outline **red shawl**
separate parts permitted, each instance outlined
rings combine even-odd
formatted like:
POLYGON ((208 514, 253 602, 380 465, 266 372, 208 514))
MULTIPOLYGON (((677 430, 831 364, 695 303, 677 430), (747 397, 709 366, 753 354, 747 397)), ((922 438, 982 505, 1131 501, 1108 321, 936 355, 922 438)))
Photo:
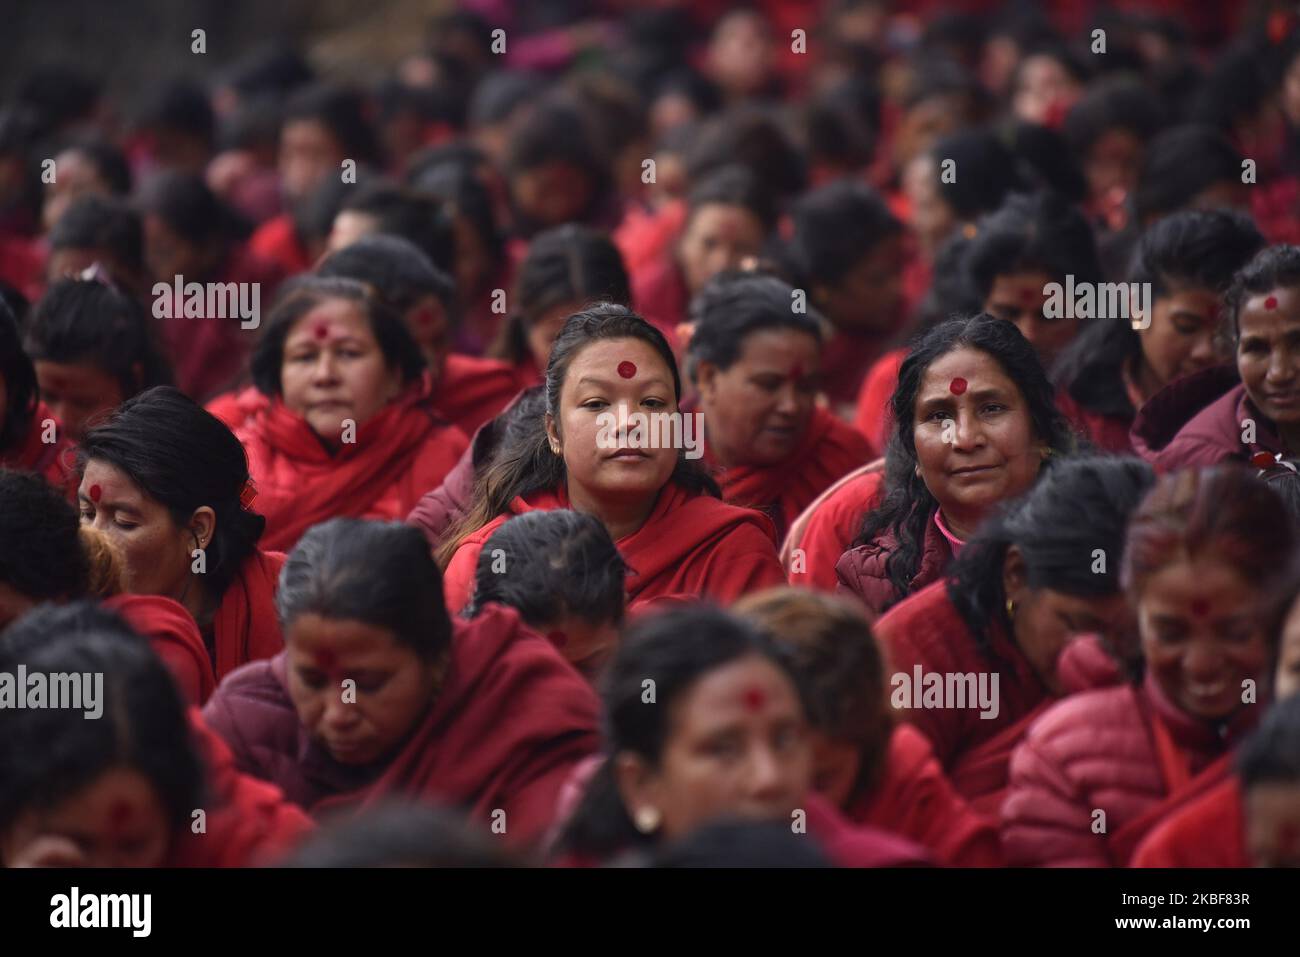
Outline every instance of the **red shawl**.
POLYGON ((1167 817, 1149 833, 1138 846, 1130 862, 1131 867, 1168 867, 1243 868, 1252 866, 1246 850, 1243 829, 1243 804, 1239 779, 1232 776, 1222 780, 1167 817))
POLYGON ((378 769, 339 765, 302 727, 287 690, 286 655, 247 666, 222 684, 205 709, 204 718, 231 745, 241 768, 280 785, 286 793, 316 814, 341 806, 362 809, 397 795, 466 808, 482 826, 490 826, 504 811, 505 838, 513 844, 528 844, 541 834, 554 817, 559 790, 576 765, 599 748, 599 703, 593 690, 548 641, 523 627, 515 610, 493 605, 471 621, 455 620, 448 673, 430 708, 395 757, 378 769))
POLYGON ((250 420, 265 412, 270 407, 270 399, 255 387, 251 386, 242 389, 221 394, 207 403, 205 409, 225 424, 233 431, 237 431, 250 420))
POLYGON ((739 466, 717 470, 715 477, 721 488, 724 501, 734 505, 760 510, 771 517, 780 536, 784 536, 788 525, 815 499, 834 482, 865 463, 869 457, 866 441, 850 427, 823 409, 815 408, 800 446, 785 462, 768 466, 739 466))
POLYGON ((284 649, 274 600, 280 571, 286 556, 281 552, 263 551, 259 549, 247 560, 225 591, 213 622, 216 664, 215 675, 218 682, 231 671, 247 662, 272 657, 284 649))
POLYGON ((531 376, 521 373, 519 369, 503 361, 451 353, 446 357, 441 378, 433 392, 433 405, 442 417, 458 426, 467 435, 472 435, 482 424, 500 414, 522 388, 535 383, 527 380, 536 378, 536 370, 531 370, 531 376))
POLYGON ((792 522, 781 551, 782 562, 788 573, 790 584, 828 592, 837 591, 836 564, 862 529, 866 513, 877 504, 884 481, 884 459, 878 459, 851 472, 833 484, 820 495, 792 522))
POLYGON ((333 517, 404 519, 423 493, 440 485, 469 444, 463 432, 438 418, 418 388, 413 387, 357 429, 354 443, 343 444, 332 454, 302 417, 288 410, 277 397, 264 412, 235 430, 249 456, 249 468, 258 492, 252 508, 267 517, 267 527, 260 544, 267 548, 288 551, 309 527, 333 517))
POLYGON ((149 639, 152 648, 168 667, 189 704, 201 706, 216 688, 216 681, 209 655, 197 626, 187 610, 177 602, 161 596, 124 594, 112 597, 103 602, 104 606, 117 612, 137 632, 149 639))
POLYGON ((74 499, 79 482, 74 469, 74 445, 65 435, 62 425, 55 420, 55 442, 47 444, 42 441, 44 432, 43 423, 47 420, 54 420, 53 414, 43 402, 38 402, 23 442, 17 449, 0 454, 0 467, 17 470, 34 472, 43 476, 49 483, 67 494, 70 499, 74 499))
MULTIPOLYGON (((629 568, 627 587, 629 609, 667 595, 705 596, 727 605, 746 593, 784 584, 784 573, 777 558, 771 522, 760 513, 731 506, 709 495, 692 493, 671 482, 662 489, 653 511, 639 530, 615 543, 629 568)), ((479 553, 490 535, 513 515, 570 507, 565 488, 537 493, 511 501, 509 513, 497 517, 461 542, 444 574, 444 592, 448 609, 454 613, 466 607, 472 592, 479 553)))

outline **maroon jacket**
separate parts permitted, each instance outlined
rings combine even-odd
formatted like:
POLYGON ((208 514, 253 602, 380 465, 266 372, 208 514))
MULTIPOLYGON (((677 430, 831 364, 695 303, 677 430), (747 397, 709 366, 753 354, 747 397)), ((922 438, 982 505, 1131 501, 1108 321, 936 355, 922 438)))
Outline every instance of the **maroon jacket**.
POLYGON ((471 505, 476 474, 476 456, 484 430, 492 426, 490 421, 480 429, 457 463, 445 477, 441 485, 423 495, 407 517, 406 524, 419 528, 425 535, 431 546, 435 548, 440 544, 442 536, 453 523, 466 514, 471 505))
MULTIPOLYGON (((880 614, 903 597, 886 574, 886 559, 897 546, 897 538, 887 529, 869 543, 851 548, 842 555, 836 565, 838 582, 837 593, 854 593, 873 613, 880 614)), ((939 579, 953 557, 950 545, 935 523, 932 513, 927 522, 920 566, 910 582, 910 594, 914 594, 924 587, 939 579)))
POLYGON ((1235 367, 1219 366, 1175 381, 1155 395, 1138 413, 1131 432, 1132 445, 1135 451, 1163 473, 1185 468, 1205 466, 1228 461, 1248 461, 1253 454, 1263 451, 1273 454, 1285 450, 1273 424, 1254 408, 1238 378, 1235 367), (1242 444, 1243 421, 1251 418, 1255 423, 1255 443, 1242 444))
POLYGON ((1008 790, 1002 809, 1002 845, 1007 864, 1014 866, 1125 866, 1141 832, 1156 822, 1143 820, 1179 787, 1165 764, 1153 725, 1157 719, 1166 730, 1182 774, 1194 782, 1197 774, 1212 769, 1256 722, 1261 709, 1258 705, 1244 707, 1224 726, 1195 719, 1167 700, 1149 675, 1141 686, 1125 685, 1073 695, 1055 705, 1035 722, 1012 757, 1008 790), (1097 811, 1105 811, 1104 829, 1097 811))

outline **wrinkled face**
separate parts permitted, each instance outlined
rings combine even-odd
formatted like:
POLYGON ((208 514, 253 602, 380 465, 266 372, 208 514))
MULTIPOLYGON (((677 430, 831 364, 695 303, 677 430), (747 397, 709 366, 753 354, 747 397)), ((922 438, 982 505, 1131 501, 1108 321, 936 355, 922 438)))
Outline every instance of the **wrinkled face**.
POLYGON ((931 154, 922 154, 911 161, 903 171, 903 188, 911 208, 911 226, 921 249, 927 257, 932 257, 940 244, 951 233, 958 223, 957 215, 951 206, 944 200, 939 188, 940 168, 931 154))
POLYGON ((711 453, 725 465, 772 465, 790 458, 803 440, 812 417, 819 381, 820 343, 811 335, 791 329, 760 329, 744 337, 739 357, 724 371, 709 363, 702 363, 697 374, 711 453))
POLYGON ((1274 680, 1274 700, 1281 700, 1300 691, 1300 602, 1296 602, 1286 618, 1279 641, 1278 656, 1274 680))
POLYGON ((330 299, 321 302, 293 324, 285 340, 281 369, 281 388, 286 408, 302 416, 316 433, 328 442, 338 443, 349 419, 359 428, 399 394, 402 385, 399 370, 389 366, 362 306, 348 299, 330 299))
POLYGON ((679 244, 679 259, 688 289, 692 295, 699 291, 707 281, 720 272, 738 267, 744 258, 759 255, 762 251, 764 232, 762 224, 756 216, 744 207, 711 203, 701 207, 690 217, 679 244))
POLYGON ((570 498, 598 502, 640 502, 655 496, 669 480, 680 453, 674 448, 635 447, 631 437, 637 422, 630 417, 636 414, 677 413, 677 404, 671 372, 657 351, 641 339, 596 340, 572 357, 561 391, 558 420, 547 415, 547 429, 553 444, 560 446, 566 468, 570 498), (617 428, 619 417, 626 421, 627 429, 617 428), (615 421, 600 418, 607 412, 615 421))
POLYGON ((1044 126, 1055 116, 1063 116, 1065 111, 1077 100, 1081 92, 1080 85, 1058 60, 1050 56, 1034 55, 1023 60, 1018 86, 1013 99, 1013 107, 1017 118, 1044 126))
POLYGON ((1245 830, 1246 847, 1253 867, 1300 867, 1300 786, 1292 782, 1269 782, 1257 784, 1244 794, 1245 830))
POLYGON ((1110 646, 1115 646, 1116 640, 1130 632, 1132 613, 1126 597, 1121 593, 1100 597, 1081 597, 1047 588, 1023 588, 1014 593, 1008 590, 1008 596, 1016 600, 1015 614, 1012 622, 1015 642, 1021 648, 1040 680, 1054 694, 1060 694, 1062 690, 1058 676, 1058 659, 1073 637, 1098 633, 1110 646))
POLYGON ((327 242, 327 252, 332 253, 345 248, 363 237, 377 233, 379 226, 377 218, 369 214, 354 210, 342 210, 335 216, 327 242))
POLYGON ((771 821, 793 821, 792 812, 801 807, 811 782, 812 754, 801 703, 789 678, 765 658, 750 656, 722 666, 701 678, 673 703, 667 738, 657 766, 651 766, 641 758, 620 756, 620 789, 629 812, 634 815, 639 807, 648 806, 661 812, 661 836, 670 841, 722 816, 771 821))
POLYGON ((92 459, 87 463, 78 491, 78 498, 82 523, 92 525, 109 537, 118 548, 124 561, 124 586, 127 593, 160 595, 176 599, 183 593, 191 572, 192 553, 197 538, 204 539, 206 534, 178 524, 166 506, 146 494, 121 470, 101 459, 92 459))
POLYGON ((346 158, 343 147, 324 123, 309 119, 297 119, 286 123, 282 129, 279 158, 279 170, 285 195, 292 201, 302 200, 328 177, 340 175, 342 162, 346 158))
POLYGON ((399 643, 391 630, 356 620, 334 620, 310 612, 293 619, 285 633, 290 696, 303 726, 340 764, 367 765, 391 756, 400 747, 432 705, 441 670, 436 665, 421 658, 410 647, 399 643))
POLYGON ((109 868, 161 866, 170 845, 171 834, 166 811, 155 788, 142 774, 132 769, 117 767, 106 771, 81 790, 52 807, 41 805, 23 810, 7 833, 0 835, 0 861, 4 866, 85 867, 109 868))
POLYGON ((46 185, 42 213, 43 226, 47 232, 54 226, 73 202, 84 195, 110 196, 112 192, 108 184, 101 179, 95 166, 79 150, 66 150, 55 156, 55 181, 46 185))
POLYGON ((971 530, 996 503, 1022 495, 1034 483, 1043 459, 1043 443, 1035 436, 1029 406, 1018 387, 990 354, 964 346, 934 360, 924 373, 915 403, 913 433, 919 475, 937 500, 946 519, 955 519, 971 530))
POLYGON ((1079 328, 1080 318, 1047 318, 1044 314, 1044 305, 1048 298, 1046 286, 1055 281, 1044 272, 1028 272, 998 275, 983 306, 984 310, 997 317, 1012 322, 1035 349, 1044 365, 1048 367, 1066 345, 1073 339, 1079 328))
POLYGON ((78 441, 87 429, 91 420, 109 412, 125 401, 119 380, 90 362, 62 363, 39 360, 34 362, 41 398, 64 428, 65 434, 78 441))
POLYGON ((1236 358, 1243 385, 1256 407, 1273 422, 1284 425, 1300 424, 1300 289, 1281 287, 1267 293, 1249 297, 1242 304, 1238 313, 1239 329, 1236 358))
POLYGON ((549 361, 550 353, 555 340, 562 330, 568 318, 582 309, 585 303, 577 302, 559 303, 544 312, 534 322, 527 326, 527 342, 532 359, 538 370, 545 370, 549 361))
POLYGON ((901 276, 903 265, 902 235, 895 235, 880 241, 837 283, 816 286, 816 304, 837 328, 856 334, 883 334, 892 331, 897 321, 901 295, 901 276))
POLYGON ((1126 194, 1131 194, 1135 189, 1143 155, 1142 143, 1134 133, 1126 129, 1112 128, 1103 133, 1092 145, 1086 155, 1084 170, 1088 182, 1090 195, 1094 201, 1099 201, 1115 190, 1121 190, 1126 194))
POLYGON ((854 788, 861 770, 861 750, 856 744, 833 737, 819 730, 812 730, 810 734, 813 758, 813 789, 841 808, 845 807, 853 796, 854 788))
POLYGON ((1191 716, 1211 720, 1226 719, 1242 706, 1246 679, 1259 684, 1269 664, 1269 649, 1256 612, 1262 597, 1258 588, 1245 581, 1231 565, 1208 556, 1174 561, 1150 577, 1138 598, 1138 623, 1145 662, 1165 697, 1191 716))
POLYGON ((182 276, 187 281, 201 281, 210 268, 209 256, 201 247, 177 233, 158 216, 148 213, 144 218, 145 259, 150 274, 157 281, 172 283, 176 276, 182 276))
POLYGON ((1138 330, 1145 362, 1161 386, 1228 359, 1217 342, 1220 299, 1213 291, 1200 287, 1175 287, 1170 288, 1169 293, 1154 300, 1152 322, 1146 329, 1138 330))
POLYGON ((515 203, 521 213, 540 228, 544 228, 582 219, 584 213, 593 198, 594 185, 584 171, 570 162, 554 161, 519 173, 512 179, 511 186, 515 203))

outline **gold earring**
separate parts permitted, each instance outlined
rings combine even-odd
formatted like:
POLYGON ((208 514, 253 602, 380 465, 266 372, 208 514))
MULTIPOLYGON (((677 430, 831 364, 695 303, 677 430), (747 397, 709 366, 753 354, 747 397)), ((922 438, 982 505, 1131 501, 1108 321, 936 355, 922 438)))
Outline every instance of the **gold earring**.
POLYGON ((1008 617, 1014 619, 1016 607, 1016 602, 1012 599, 1008 598, 1005 603, 1005 610, 1008 617))
POLYGON ((644 806, 637 810, 634 816, 634 823, 638 831, 647 835, 654 833, 660 825, 662 817, 658 809, 650 806, 644 806))

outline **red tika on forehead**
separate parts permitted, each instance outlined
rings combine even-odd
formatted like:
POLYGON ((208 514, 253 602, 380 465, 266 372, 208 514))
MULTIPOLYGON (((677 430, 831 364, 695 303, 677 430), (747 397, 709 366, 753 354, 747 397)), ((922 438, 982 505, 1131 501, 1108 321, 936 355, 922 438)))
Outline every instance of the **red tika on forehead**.
POLYGON ((1204 599, 1194 599, 1191 605, 1192 614, 1199 618, 1204 618, 1210 613, 1210 603, 1204 599))
POLYGON ((328 672, 333 670, 337 662, 337 656, 331 649, 321 649, 315 653, 314 660, 317 667, 322 670, 328 672))
POLYGON ((88 494, 92 501, 97 502, 100 500, 102 493, 101 485, 94 484, 89 487, 88 494))
POLYGON ((761 688, 755 687, 750 687, 743 692, 743 700, 746 708, 751 711, 756 711, 761 709, 766 701, 766 694, 761 688))
POLYGON ((796 362, 790 371, 790 379, 797 381, 802 380, 805 374, 805 370, 802 363, 796 362))
POLYGON ((1269 295, 1264 302, 1264 306, 1266 310, 1273 310, 1277 307, 1278 301, 1276 296, 1269 295))
POLYGON ((617 372, 619 376, 625 379, 633 378, 636 374, 637 368, 633 362, 629 361, 621 361, 617 367, 617 372))
POLYGON ((329 335, 329 327, 327 323, 323 322, 317 322, 313 327, 312 335, 318 340, 325 340, 329 335))
POLYGON ((1039 301, 1040 295, 1031 289, 1025 289, 1021 291, 1020 297, 1021 301, 1027 305, 1032 305, 1039 301))
POLYGON ((133 812, 131 807, 127 802, 119 800, 113 803, 109 812, 109 823, 110 827, 115 833, 125 828, 133 816, 133 812))
POLYGON ((955 395, 962 395, 967 390, 968 384, 964 378, 956 377, 950 383, 950 392, 955 395))

